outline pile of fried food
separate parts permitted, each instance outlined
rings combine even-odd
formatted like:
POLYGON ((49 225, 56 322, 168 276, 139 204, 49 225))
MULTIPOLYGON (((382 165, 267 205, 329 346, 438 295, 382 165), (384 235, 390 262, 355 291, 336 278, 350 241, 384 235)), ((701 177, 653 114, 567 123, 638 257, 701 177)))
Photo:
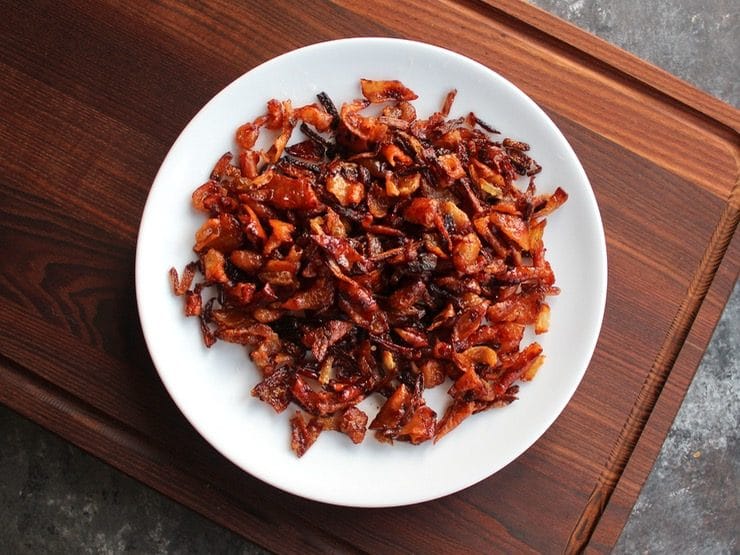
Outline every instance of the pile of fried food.
POLYGON ((546 296, 559 293, 542 244, 547 215, 564 203, 568 195, 559 187, 550 195, 537 195, 533 176, 541 169, 528 155, 529 145, 512 139, 492 140, 499 133, 472 113, 455 119, 448 118, 456 91, 448 93, 439 112, 420 120, 411 102, 418 96, 399 81, 360 80, 363 99, 343 104, 339 112, 326 94, 318 94, 318 102, 294 109, 290 101, 269 100, 266 114, 237 128, 238 156, 227 153, 214 166, 209 180, 192 193, 193 206, 208 217, 194 237, 198 259, 186 266, 181 277, 171 268, 170 275, 175 294, 184 295, 186 315, 199 317, 206 346, 218 339, 245 345, 262 378, 251 393, 281 413, 293 402, 301 408, 291 419, 291 448, 301 457, 324 430, 339 430, 357 444, 364 439, 369 418, 357 405, 369 396, 379 393, 382 405, 369 426, 379 441, 436 442, 472 414, 513 402, 520 380, 531 380, 543 361, 542 348, 536 341, 520 349, 526 325, 533 325, 536 334, 547 331, 550 316, 546 296), (449 380, 450 403, 441 419, 425 402, 424 392, 449 380), (276 136, 267 150, 255 147, 261 131, 276 136), (287 146, 297 125, 306 139, 287 146), (515 180, 529 175, 529 185, 520 189, 515 180), (206 291, 216 292, 205 302, 206 291))

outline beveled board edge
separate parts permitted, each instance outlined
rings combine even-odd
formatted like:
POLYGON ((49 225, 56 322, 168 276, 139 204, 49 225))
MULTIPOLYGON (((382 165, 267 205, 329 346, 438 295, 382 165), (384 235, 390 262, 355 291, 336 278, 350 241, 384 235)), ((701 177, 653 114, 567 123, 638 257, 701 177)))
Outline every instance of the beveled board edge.
POLYGON ((664 390, 672 393, 659 397, 617 485, 610 502, 597 525, 588 547, 598 552, 606 552, 616 544, 642 488, 650 473, 684 398, 711 338, 712 333, 740 275, 740 235, 736 232, 733 237, 693 325, 667 378, 664 390), (661 441, 654 440, 661 437, 661 441))
MULTIPOLYGON (((729 199, 698 267, 693 276, 685 296, 671 324, 666 337, 649 371, 606 462, 601 474, 569 538, 566 553, 580 553, 588 544, 630 459, 686 341, 713 282, 718 269, 732 240, 740 218, 740 211, 729 199)), ((738 188, 737 183, 731 197, 736 195, 738 188)))

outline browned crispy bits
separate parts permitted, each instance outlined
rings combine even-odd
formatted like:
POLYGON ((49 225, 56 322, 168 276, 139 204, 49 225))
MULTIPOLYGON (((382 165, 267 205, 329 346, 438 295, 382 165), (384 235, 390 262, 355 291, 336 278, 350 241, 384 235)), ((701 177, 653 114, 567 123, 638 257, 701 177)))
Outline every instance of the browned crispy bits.
POLYGON ((527 143, 510 138, 493 139, 499 132, 472 113, 450 119, 457 90, 445 95, 439 112, 420 120, 412 103, 418 96, 398 80, 360 80, 362 98, 336 107, 327 94, 318 94, 318 102, 294 108, 291 100, 269 100, 265 113, 236 127, 237 156, 227 152, 215 163, 208 180, 192 193, 192 205, 206 217, 195 235, 196 260, 186 266, 181 277, 169 270, 174 293, 184 298, 186 316, 198 316, 206 346, 218 339, 244 345, 261 376, 251 393, 281 413, 293 403, 301 408, 291 419, 291 448, 300 458, 324 431, 338 431, 359 444, 369 427, 381 442, 405 441, 414 444, 440 439, 473 414, 515 401, 519 382, 532 380, 544 361, 541 346, 536 342, 520 347, 528 325, 538 334, 548 331, 551 310, 546 297, 558 294, 553 271, 545 257, 544 234, 546 217, 568 200, 564 189, 538 196, 533 176, 540 171, 527 143), (450 402, 441 418, 425 402, 424 391, 446 383, 450 402), (381 400, 379 410, 368 427, 368 416, 358 405, 370 396, 381 400), (305 137, 290 144, 297 127, 305 137))
POLYGON ((361 87, 363 96, 372 103, 380 103, 388 101, 405 101, 418 99, 418 97, 415 93, 406 87, 399 80, 375 80, 361 79, 361 87))

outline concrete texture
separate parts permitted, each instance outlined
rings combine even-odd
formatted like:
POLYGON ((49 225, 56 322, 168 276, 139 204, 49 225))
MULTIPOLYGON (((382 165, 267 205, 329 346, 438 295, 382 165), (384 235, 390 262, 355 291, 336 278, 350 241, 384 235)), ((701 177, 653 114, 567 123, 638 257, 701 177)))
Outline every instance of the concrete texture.
MULTIPOLYGON (((0 523, 0 553, 227 553, 252 554, 265 552, 127 477, 8 410, 0 406, 0 523)), ((619 553, 737 553, 740 549, 737 538, 740 475, 738 437, 740 413, 739 357, 740 351, 740 286, 737 286, 657 461, 615 550, 619 553)), ((653 63, 738 107, 740 101, 740 2, 733 0, 537 0, 533 3, 653 63)))

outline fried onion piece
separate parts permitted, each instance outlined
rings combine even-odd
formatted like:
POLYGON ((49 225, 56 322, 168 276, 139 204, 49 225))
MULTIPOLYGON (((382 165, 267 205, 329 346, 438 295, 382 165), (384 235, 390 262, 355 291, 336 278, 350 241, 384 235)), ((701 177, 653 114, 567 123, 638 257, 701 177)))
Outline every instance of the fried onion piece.
POLYGON ((354 405, 337 413, 330 417, 325 417, 321 418, 322 425, 324 430, 335 430, 347 435, 353 443, 358 444, 363 441, 367 429, 368 415, 354 405))
POLYGON ((346 435, 356 444, 361 443, 364 438, 367 427, 368 418, 366 414, 355 406, 353 406, 346 409, 341 415, 338 426, 339 431, 346 435))
POLYGON ((425 388, 432 388, 444 383, 446 376, 445 366, 443 362, 437 359, 431 358, 424 361, 419 365, 419 369, 423 377, 425 388))
POLYGON ((263 254, 267 256, 271 254, 273 250, 284 244, 290 244, 292 241, 292 235, 295 231, 295 226, 289 223, 281 221, 277 219, 269 219, 269 223, 272 229, 272 233, 264 244, 263 254))
POLYGON ((285 410, 289 405, 290 401, 291 373, 287 368, 282 368, 266 378, 255 386, 252 390, 252 395, 271 405, 275 411, 279 413, 285 410))
POLYGON ((319 416, 328 416, 340 410, 359 403, 364 397, 363 391, 357 386, 349 385, 339 391, 333 392, 322 390, 317 391, 312 389, 308 383, 299 375, 296 375, 291 391, 293 400, 303 407, 308 413, 319 416))
POLYGON ((380 103, 388 101, 407 101, 419 98, 415 93, 406 87, 399 80, 376 80, 360 79, 361 87, 363 96, 369 101, 373 103, 380 103))
POLYGON ((242 149, 247 150, 252 148, 255 144, 259 136, 259 131, 260 127, 249 121, 238 128, 236 134, 236 142, 242 149))
POLYGON ((205 282, 209 284, 218 283, 224 284, 230 281, 226 273, 226 258, 220 251, 211 248, 202 255, 203 271, 205 282))
POLYGON ((377 117, 360 115, 360 111, 368 106, 370 102, 358 100, 354 102, 345 104, 340 108, 340 123, 337 130, 336 140, 338 144, 348 151, 354 153, 368 151, 380 142, 385 136, 388 130, 388 126, 380 121, 377 117))
POLYGON ((282 308, 293 311, 318 310, 331 306, 334 302, 335 288, 334 284, 324 277, 318 279, 306 289, 297 292, 281 304, 282 308))
POLYGON ((211 218, 206 221, 196 233, 196 243, 193 249, 196 253, 202 253, 209 249, 215 249, 225 254, 229 253, 239 247, 243 239, 243 235, 238 220, 230 214, 222 213, 216 218, 211 218))
POLYGON ((453 88, 446 96, 440 112, 444 117, 448 116, 452 107, 452 105, 457 94, 457 90, 453 88))
POLYGON ((407 411, 409 410, 411 401, 411 395, 408 389, 404 384, 400 384, 391 396, 387 399, 370 425, 368 429, 386 431, 398 429, 407 411))
POLYGON ((567 193, 562 188, 558 187, 553 194, 547 197, 543 206, 536 211, 536 216, 541 217, 548 215, 565 203, 568 197, 567 193))
POLYGON ((364 198, 365 194, 365 188, 359 178, 355 164, 339 163, 332 163, 329 167, 328 174, 326 181, 326 190, 334 196, 343 207, 358 205, 364 198))
POLYGON ((407 440, 415 445, 422 443, 434 437, 436 429, 436 412, 425 405, 416 409, 412 415, 398 431, 396 438, 400 440, 407 440))
POLYGON ((533 342, 522 350, 507 356, 505 360, 502 360, 502 374, 496 382, 497 393, 502 394, 516 381, 520 379, 522 375, 526 373, 531 365, 535 362, 542 353, 542 348, 539 343, 533 342))
POLYGON ((543 294, 537 291, 532 291, 527 293, 523 293, 496 303, 490 306, 487 311, 487 317, 490 322, 514 322, 524 324, 534 324, 540 309, 540 305, 543 299, 543 294))
POLYGON ((193 280, 198 265, 197 262, 191 262, 185 266, 181 280, 178 276, 177 270, 174 267, 170 268, 169 273, 171 284, 173 288, 173 292, 178 296, 182 296, 187 291, 188 291, 193 280))
POLYGON ((291 429, 291 448, 300 459, 316 441, 323 428, 322 421, 311 417, 307 423, 300 411, 296 411, 295 415, 290 419, 291 429))
POLYGON ((354 327, 352 323, 340 320, 331 320, 325 325, 315 328, 310 329, 303 335, 303 342, 312 352, 317 361, 323 361, 326 357, 329 348, 345 337, 354 327))
POLYGON ((460 424, 464 420, 474 413, 475 409, 475 402, 471 401, 465 401, 455 400, 448 408, 444 415, 437 425, 434 437, 434 443, 436 443, 460 424))
POLYGON ((291 448, 299 458, 303 456, 318 438, 321 432, 325 431, 334 430, 345 434, 355 445, 362 442, 366 433, 368 416, 356 407, 352 406, 328 417, 320 417, 312 416, 306 422, 301 411, 297 411, 290 421, 291 427, 291 448))
POLYGON ((196 286, 194 290, 185 292, 185 316, 201 316, 203 312, 203 308, 202 297, 200 291, 200 287, 196 286))
POLYGON ((324 107, 319 104, 314 103, 299 108, 294 111, 294 115, 296 119, 300 120, 312 125, 320 132, 325 132, 331 127, 333 119, 332 115, 324 109, 324 107))
POLYGON ((440 218, 439 209, 439 202, 435 199, 420 197, 413 199, 409 205, 405 208, 404 217, 407 221, 424 227, 430 229, 435 227, 440 218))
POLYGON ((513 215, 494 211, 488 216, 492 224, 506 237, 518 246, 522 251, 528 251, 530 247, 529 232, 527 224, 521 216, 513 215))
POLYGON ((320 202, 315 193, 313 185, 307 178, 293 178, 275 173, 267 184, 261 189, 267 193, 266 203, 279 209, 306 210, 310 211, 319 207, 320 202))

